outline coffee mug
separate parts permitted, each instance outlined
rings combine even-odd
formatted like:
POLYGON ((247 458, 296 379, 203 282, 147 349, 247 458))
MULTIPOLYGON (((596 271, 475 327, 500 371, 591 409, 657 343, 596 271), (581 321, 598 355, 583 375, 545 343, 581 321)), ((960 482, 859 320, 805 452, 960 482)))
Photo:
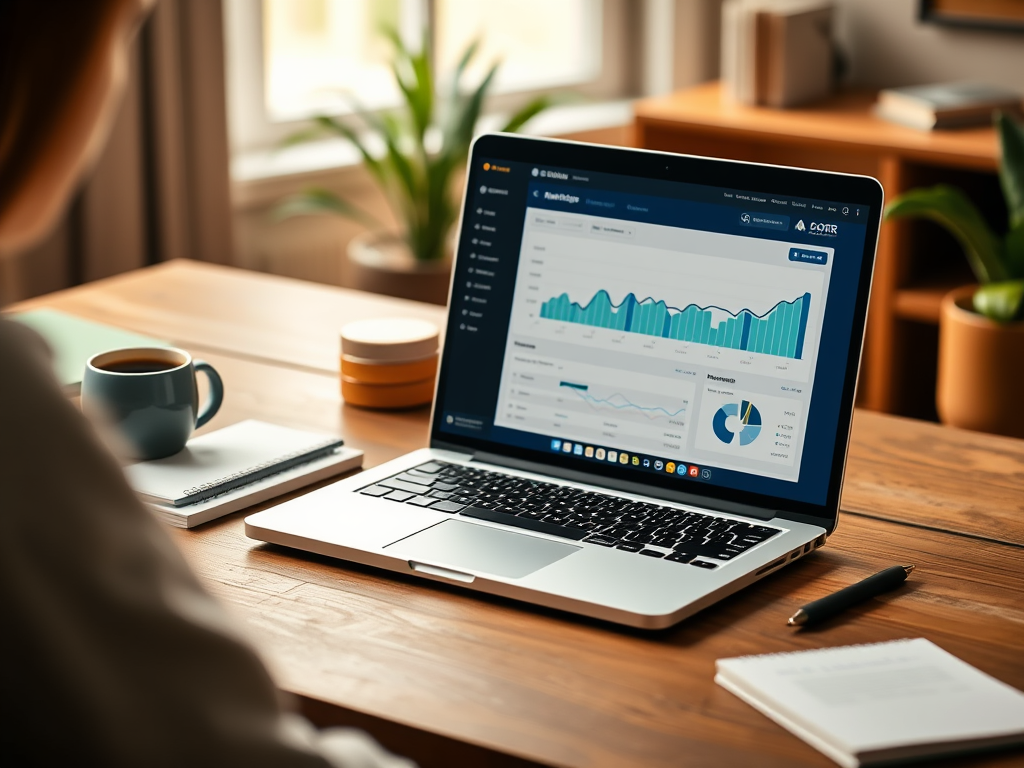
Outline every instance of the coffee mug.
POLYGON ((217 412, 223 401, 223 383, 217 371, 206 362, 195 360, 184 350, 172 348, 127 348, 96 354, 88 360, 81 387, 82 410, 87 416, 113 427, 120 439, 121 449, 131 458, 147 460, 170 456, 182 450, 193 431, 207 423, 217 412), (206 374, 209 382, 209 397, 200 413, 198 406, 197 370, 206 374))

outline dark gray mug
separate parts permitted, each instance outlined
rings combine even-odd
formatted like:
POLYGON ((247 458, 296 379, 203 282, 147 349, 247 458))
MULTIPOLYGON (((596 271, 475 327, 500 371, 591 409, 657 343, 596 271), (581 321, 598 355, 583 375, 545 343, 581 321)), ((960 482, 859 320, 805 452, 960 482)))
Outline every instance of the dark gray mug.
POLYGON ((207 363, 192 359, 188 352, 173 348, 130 348, 99 353, 88 360, 81 388, 82 409, 86 415, 113 427, 121 439, 122 449, 131 458, 147 460, 170 456, 182 450, 195 428, 201 427, 215 415, 223 400, 223 383, 215 369, 207 363), (203 371, 209 379, 209 398, 200 413, 195 370, 203 371))

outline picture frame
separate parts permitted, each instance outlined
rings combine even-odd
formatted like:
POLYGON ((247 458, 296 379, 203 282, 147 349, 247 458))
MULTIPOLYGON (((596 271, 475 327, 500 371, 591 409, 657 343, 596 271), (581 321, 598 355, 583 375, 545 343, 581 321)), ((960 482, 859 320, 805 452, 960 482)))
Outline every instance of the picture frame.
POLYGON ((919 18, 922 22, 954 27, 1006 32, 1024 33, 1024 0, 919 0, 919 18))

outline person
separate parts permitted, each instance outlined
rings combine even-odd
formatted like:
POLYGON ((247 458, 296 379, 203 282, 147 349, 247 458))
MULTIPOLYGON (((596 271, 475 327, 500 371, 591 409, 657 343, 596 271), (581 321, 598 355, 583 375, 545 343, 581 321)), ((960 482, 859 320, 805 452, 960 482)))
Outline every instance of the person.
MULTIPOLYGON (((344 766, 348 768, 410 768, 411 761, 390 755, 362 732, 339 729, 318 731, 298 715, 288 712, 264 665, 220 605, 203 589, 160 524, 140 506, 115 461, 55 382, 43 340, 10 320, 0 320, 0 604, 3 608, 0 749, 6 764, 137 766, 344 766)), ((125 78, 129 42, 153 0, 0 0, 0 258, 10 258, 41 238, 53 226, 102 143, 125 78)))

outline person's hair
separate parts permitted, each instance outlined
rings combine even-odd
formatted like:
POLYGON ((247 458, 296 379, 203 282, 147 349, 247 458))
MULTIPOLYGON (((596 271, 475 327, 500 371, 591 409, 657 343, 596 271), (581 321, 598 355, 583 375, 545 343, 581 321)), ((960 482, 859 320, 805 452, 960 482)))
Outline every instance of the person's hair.
POLYGON ((118 65, 126 56, 126 41, 138 18, 139 0, 0 0, 0 252, 5 234, 15 242, 43 234, 37 230, 53 224, 79 180, 80 174, 105 135, 113 93, 119 90, 118 65), (2 226, 12 217, 18 219, 13 235, 2 226))

